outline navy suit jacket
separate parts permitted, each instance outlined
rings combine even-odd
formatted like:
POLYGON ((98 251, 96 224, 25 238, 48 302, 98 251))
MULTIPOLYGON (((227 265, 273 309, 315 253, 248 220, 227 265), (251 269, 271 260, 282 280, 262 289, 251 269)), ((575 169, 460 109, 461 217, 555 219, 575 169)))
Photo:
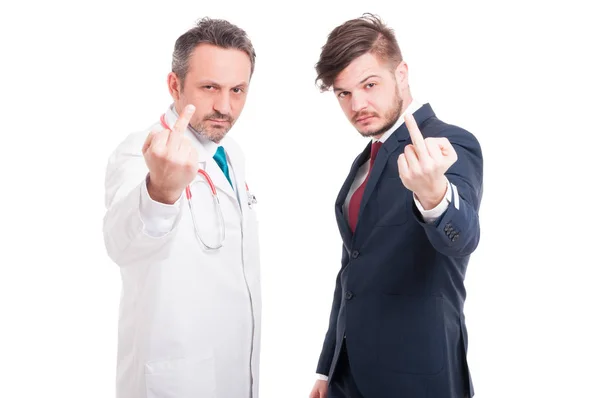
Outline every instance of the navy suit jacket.
POLYGON ((466 358, 468 341, 463 308, 466 295, 464 280, 470 254, 477 248, 480 234, 478 212, 482 195, 483 163, 481 148, 476 138, 464 129, 444 123, 436 117, 430 105, 426 103, 413 114, 424 137, 447 137, 459 157, 446 173, 448 180, 457 187, 458 198, 454 194, 446 212, 433 224, 425 223, 414 203, 412 193, 403 185, 398 172, 397 159, 411 139, 404 123, 384 143, 379 151, 364 192, 355 233, 351 231, 343 211, 343 204, 358 169, 369 157, 371 144, 357 157, 335 203, 336 216, 343 243, 341 269, 337 277, 329 324, 316 372, 333 377, 342 342, 346 340, 349 363, 356 384, 366 398, 408 397, 413 398, 463 398, 475 395, 466 358))

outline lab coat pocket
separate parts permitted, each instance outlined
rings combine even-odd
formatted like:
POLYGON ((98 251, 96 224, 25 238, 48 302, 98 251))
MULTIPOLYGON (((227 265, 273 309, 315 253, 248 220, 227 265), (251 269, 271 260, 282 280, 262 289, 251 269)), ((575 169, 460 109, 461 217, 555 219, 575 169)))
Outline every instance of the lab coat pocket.
POLYGON ((216 397, 216 387, 214 361, 212 357, 208 356, 199 357, 180 358, 162 361, 149 362, 145 364, 146 398, 195 398, 200 397, 207 398, 216 397))

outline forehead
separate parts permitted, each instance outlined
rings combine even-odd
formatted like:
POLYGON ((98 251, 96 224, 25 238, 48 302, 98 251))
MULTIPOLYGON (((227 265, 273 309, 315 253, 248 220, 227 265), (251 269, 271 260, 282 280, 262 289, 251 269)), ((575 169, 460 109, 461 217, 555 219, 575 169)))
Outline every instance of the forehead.
POLYGON ((388 71, 386 67, 380 63, 377 57, 370 53, 366 53, 352 61, 349 65, 338 74, 334 81, 334 87, 344 88, 350 88, 360 83, 365 78, 371 75, 375 75, 384 76, 384 71, 388 71))
POLYGON ((244 51, 236 49, 226 49, 208 44, 200 44, 194 50, 191 55, 189 60, 187 77, 196 80, 210 80, 225 85, 237 85, 241 83, 249 83, 251 71, 251 62, 249 57, 244 51))

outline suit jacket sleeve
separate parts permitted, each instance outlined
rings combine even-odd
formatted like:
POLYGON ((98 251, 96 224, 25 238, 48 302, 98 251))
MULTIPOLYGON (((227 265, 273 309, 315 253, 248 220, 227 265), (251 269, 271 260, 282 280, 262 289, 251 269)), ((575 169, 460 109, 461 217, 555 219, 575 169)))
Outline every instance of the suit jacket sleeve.
POLYGON ((336 345, 337 323, 338 314, 340 309, 341 301, 341 280, 340 280, 342 271, 349 261, 349 256, 344 246, 342 249, 342 266, 337 276, 335 288, 329 321, 329 326, 325 338, 318 364, 316 373, 324 375, 328 375, 332 362, 336 345))
POLYGON ((470 255, 478 246, 480 235, 480 229, 478 213, 483 191, 483 159, 480 145, 473 135, 459 128, 454 127, 442 133, 439 136, 446 136, 453 146, 458 156, 458 160, 446 171, 446 176, 451 183, 452 195, 452 200, 444 214, 435 223, 426 223, 413 203, 414 215, 425 230, 432 245, 439 252, 450 257, 462 257, 470 255))

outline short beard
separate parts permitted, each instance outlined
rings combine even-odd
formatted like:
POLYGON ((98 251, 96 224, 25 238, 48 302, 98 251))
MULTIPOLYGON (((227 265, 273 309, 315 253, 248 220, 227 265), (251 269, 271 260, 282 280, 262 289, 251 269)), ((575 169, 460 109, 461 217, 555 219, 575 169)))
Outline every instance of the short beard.
POLYGON ((230 128, 212 129, 205 129, 201 122, 198 126, 194 126, 194 130, 200 135, 205 138, 218 144, 225 136, 229 132, 230 128))
POLYGON ((216 143, 219 143, 225 136, 229 131, 235 122, 231 116, 222 114, 218 112, 215 112, 204 117, 202 121, 192 126, 193 130, 198 134, 207 139, 216 143), (225 120, 229 123, 229 127, 225 127, 219 128, 209 129, 205 127, 205 123, 210 123, 208 119, 214 119, 225 120))
POLYGON ((383 127, 375 131, 371 132, 364 132, 359 131, 360 134, 365 137, 370 137, 377 136, 383 134, 391 128, 393 127, 400 117, 403 104, 398 87, 396 86, 395 94, 394 98, 394 102, 392 106, 384 116, 385 123, 383 127))

